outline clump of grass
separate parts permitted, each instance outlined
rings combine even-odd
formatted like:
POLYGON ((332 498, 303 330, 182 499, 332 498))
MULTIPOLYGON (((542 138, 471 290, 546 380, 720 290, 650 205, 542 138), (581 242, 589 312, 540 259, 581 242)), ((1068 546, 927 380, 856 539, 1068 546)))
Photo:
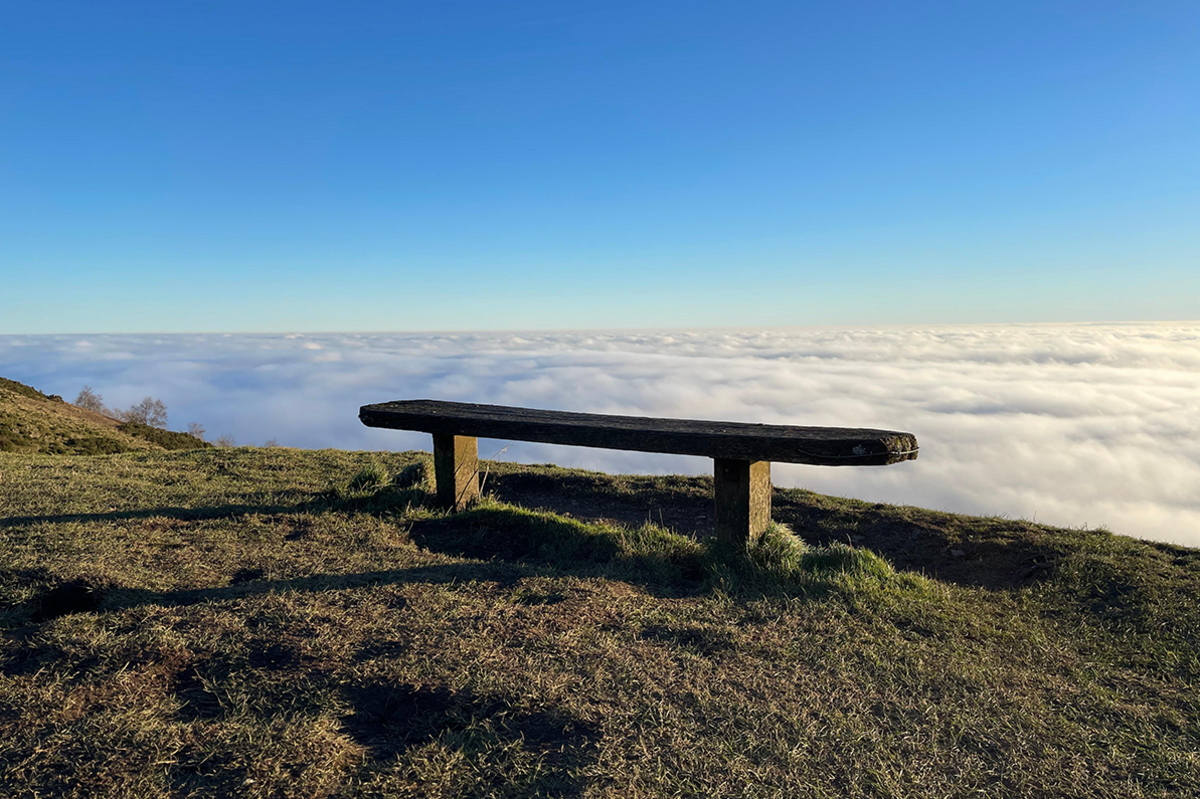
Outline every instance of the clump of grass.
POLYGON ((752 567, 781 574, 794 573, 800 569, 811 552, 810 547, 785 524, 772 522, 768 528, 745 552, 745 562, 752 567))
POLYGON ((408 534, 416 545, 436 552, 486 560, 520 561, 546 565, 563 572, 584 572, 597 576, 655 586, 660 591, 691 593, 703 586, 705 546, 696 540, 648 523, 634 528, 599 522, 590 522, 508 504, 484 496, 467 511, 451 514, 426 512, 423 517, 414 519, 408 534))
POLYGON ((347 486, 348 491, 362 493, 381 489, 389 485, 391 481, 391 476, 386 467, 378 462, 370 462, 364 466, 352 477, 347 486))
POLYGON ((426 509, 432 498, 432 482, 427 464, 420 460, 409 463, 396 472, 378 460, 372 459, 360 467, 347 483, 334 486, 322 494, 322 501, 328 508, 348 512, 373 514, 380 517, 401 518, 409 520, 424 519, 434 514, 426 509))
POLYGON ((620 559, 620 568, 640 579, 663 585, 672 584, 686 588, 701 582, 704 577, 708 547, 696 539, 673 532, 651 523, 645 523, 638 527, 618 530, 617 549, 620 559))
POLYGON ((431 490, 433 486, 431 464, 426 460, 422 459, 403 468, 396 474, 392 481, 393 485, 401 489, 412 489, 431 490))
POLYGON ((818 597, 833 591, 853 592, 898 586, 896 572, 888 561, 872 551, 837 542, 822 547, 810 547, 784 524, 774 523, 746 549, 715 540, 709 545, 708 558, 712 583, 721 590, 731 594, 776 594, 818 597))

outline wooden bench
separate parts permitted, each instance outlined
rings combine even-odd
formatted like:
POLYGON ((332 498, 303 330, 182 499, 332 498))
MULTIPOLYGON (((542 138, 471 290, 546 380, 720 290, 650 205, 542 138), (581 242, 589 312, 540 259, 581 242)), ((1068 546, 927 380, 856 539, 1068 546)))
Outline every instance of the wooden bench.
POLYGON ((638 451, 695 455, 714 458, 716 534, 726 540, 746 542, 760 535, 770 523, 771 505, 770 465, 771 461, 833 466, 884 465, 917 458, 917 439, 910 433, 868 429, 789 426, 589 414, 429 400, 407 400, 361 406, 360 421, 371 427, 421 431, 432 434, 437 499, 444 506, 459 509, 479 495, 477 437, 638 451))

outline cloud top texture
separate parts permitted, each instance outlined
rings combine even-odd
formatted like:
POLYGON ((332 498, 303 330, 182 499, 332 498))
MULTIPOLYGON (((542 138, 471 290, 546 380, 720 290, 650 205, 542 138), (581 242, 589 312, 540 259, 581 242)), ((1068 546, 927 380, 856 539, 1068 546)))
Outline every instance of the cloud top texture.
MULTIPOLYGON (((772 468, 776 484, 871 500, 982 514, 1000 514, 1067 526, 1106 526, 1115 532, 1200 546, 1200 324, 1016 325, 838 330, 796 329, 554 333, 0 336, 0 374, 71 399, 86 382, 115 407, 124 407, 150 394, 166 402, 175 429, 198 420, 213 434, 229 433, 245 444, 274 439, 285 446, 385 449, 429 448, 426 435, 364 428, 356 419, 359 405, 395 399, 430 398, 578 411, 787 424, 874 427, 915 432, 922 447, 919 460, 886 467, 836 468, 778 464, 772 468)), ((707 459, 520 443, 504 452, 506 458, 626 472, 708 472, 707 459)), ((481 441, 481 456, 489 456, 505 444, 481 441)))

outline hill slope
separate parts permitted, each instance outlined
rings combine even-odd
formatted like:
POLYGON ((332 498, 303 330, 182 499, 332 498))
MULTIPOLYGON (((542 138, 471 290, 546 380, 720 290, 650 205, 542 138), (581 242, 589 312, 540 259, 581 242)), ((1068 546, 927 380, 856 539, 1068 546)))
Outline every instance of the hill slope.
POLYGON ((138 423, 127 423, 68 404, 60 398, 48 396, 31 387, 12 380, 0 378, 0 452, 23 452, 57 454, 112 454, 124 452, 198 448, 210 446, 188 434, 163 430, 138 423))
POLYGON ((490 463, 484 502, 469 512, 448 516, 431 507, 425 455, 267 449, 215 449, 89 457, 0 454, 0 721, 0 795, 153 796, 1179 796, 1200 794, 1199 552, 1108 535, 841 500, 796 490, 776 490, 776 519, 794 525, 805 543, 779 527, 747 557, 725 551, 702 536, 711 518, 709 479, 623 476, 490 463))

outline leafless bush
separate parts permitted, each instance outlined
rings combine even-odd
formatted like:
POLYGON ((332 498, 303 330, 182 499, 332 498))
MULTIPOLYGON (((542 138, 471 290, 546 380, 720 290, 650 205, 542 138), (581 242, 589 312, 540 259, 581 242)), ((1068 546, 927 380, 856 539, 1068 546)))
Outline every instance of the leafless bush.
POLYGON ((86 410, 98 413, 107 413, 101 395, 97 394, 90 386, 85 385, 79 393, 73 404, 78 407, 86 410))
POLYGON ((223 434, 217 438, 214 443, 216 447, 235 447, 236 443, 235 438, 231 435, 227 434, 223 434))
POLYGON ((189 435, 191 435, 203 441, 204 439, 206 431, 203 425, 197 422, 189 423, 187 431, 189 435))
POLYGON ((160 400, 147 396, 142 401, 131 406, 128 410, 121 413, 120 417, 127 422, 136 422, 159 428, 165 429, 167 422, 167 410, 165 404, 160 400))

